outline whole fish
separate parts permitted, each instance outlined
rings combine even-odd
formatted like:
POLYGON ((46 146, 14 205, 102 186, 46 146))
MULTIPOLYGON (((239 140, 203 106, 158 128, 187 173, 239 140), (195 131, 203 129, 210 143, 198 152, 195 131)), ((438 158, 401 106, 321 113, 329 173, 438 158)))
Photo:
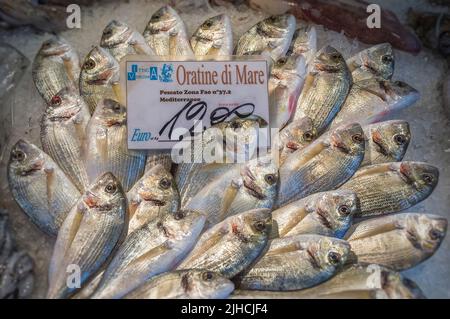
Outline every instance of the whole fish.
POLYGON ((271 228, 271 217, 270 210, 266 209, 255 209, 240 214, 229 217, 220 223, 214 226, 202 234, 195 247, 184 261, 179 265, 177 269, 206 269, 217 272, 227 278, 231 278, 242 271, 254 261, 260 254, 266 245, 271 228))
POLYGON ((335 191, 323 192, 314 194, 277 209, 272 212, 273 224, 273 233, 278 237, 284 237, 303 234, 314 234, 340 238, 343 237, 351 225, 353 220, 353 215, 359 211, 359 201, 355 193, 350 191, 334 190, 335 191))
POLYGON ((234 55, 244 55, 256 53, 260 54, 260 53, 265 51, 269 53, 272 59, 275 60, 285 55, 289 48, 296 26, 295 18, 289 14, 284 14, 282 15, 273 15, 257 23, 241 36, 234 51, 234 55))
POLYGON ((346 123, 357 122, 362 125, 374 123, 382 120, 393 112, 406 108, 412 105, 418 100, 420 96, 419 92, 404 82, 396 81, 395 82, 376 79, 368 79, 370 80, 361 81, 353 85, 347 97, 339 112, 330 125, 330 129, 346 123))
POLYGON ((384 216, 363 221, 355 225, 351 228, 346 236, 351 246, 354 257, 352 261, 367 263, 374 263, 388 267, 395 270, 404 270, 415 266, 432 256, 439 247, 446 234, 447 226, 447 219, 436 215, 412 213, 405 213, 389 216, 384 216))
POLYGON ((51 103, 53 97, 63 88, 68 87, 74 89, 78 89, 78 81, 80 73, 80 64, 78 56, 74 48, 64 39, 60 37, 53 37, 43 43, 33 62, 32 69, 32 74, 33 80, 38 91, 47 104, 51 103))
POLYGON ((350 251, 350 246, 346 241, 339 239, 317 235, 299 235, 275 239, 270 242, 267 249, 264 254, 244 271, 235 278, 234 282, 239 289, 262 290, 273 290, 277 291, 294 290, 304 289, 321 283, 332 277, 345 263, 350 251))
POLYGON ((244 212, 254 208, 266 208, 271 209, 275 202, 278 182, 278 168, 268 156, 255 159, 242 166, 232 167, 228 172, 199 191, 186 205, 188 209, 204 211, 207 215, 207 223, 208 227, 220 222, 229 216, 244 212))
POLYGON ((161 165, 156 165, 144 174, 136 183, 127 194, 128 202, 130 213, 130 219, 128 229, 128 235, 150 221, 159 217, 178 211, 179 207, 179 195, 172 175, 161 165))
POLYGON ((275 142, 278 147, 279 153, 279 157, 280 165, 282 165, 288 156, 294 152, 305 147, 313 142, 318 136, 316 130, 314 129, 312 119, 305 117, 294 120, 288 124, 280 131, 278 136, 278 140, 275 139, 275 142))
POLYGON ((286 55, 291 56, 293 55, 296 56, 302 55, 306 61, 306 65, 308 65, 312 62, 317 51, 317 33, 314 26, 305 25, 298 28, 294 33, 292 41, 286 55))
POLYGON ((103 31, 100 43, 100 47, 107 49, 112 56, 119 62, 120 62, 123 57, 127 55, 139 54, 146 55, 154 55, 154 53, 140 33, 134 30, 129 26, 127 24, 117 20, 112 20, 105 28, 103 31))
POLYGON ((285 126, 294 114, 299 96, 306 76, 306 64, 304 56, 290 56, 288 57, 282 57, 277 60, 272 67, 268 84, 269 96, 269 106, 270 128, 277 128, 280 130, 285 126))
POLYGON ((95 292, 91 297, 95 299, 102 298, 120 298, 136 288, 152 277, 159 274, 173 269, 193 247, 204 226, 205 216, 199 212, 191 211, 180 211, 174 214, 169 214, 151 221, 132 232, 120 247, 108 266, 95 292))
POLYGON ((202 56, 206 55, 217 56, 230 56, 233 52, 233 39, 231 22, 229 17, 225 14, 221 14, 208 19, 200 25, 190 39, 190 43, 193 51, 196 56, 202 56))
POLYGON ((70 210, 76 203, 80 195, 77 189, 52 159, 36 146, 23 140, 19 140, 12 148, 7 171, 9 187, 14 198, 18 204, 31 220, 35 224, 43 231, 51 235, 55 236, 70 210))
POLYGON ((363 126, 366 142, 364 159, 361 165, 362 166, 391 162, 397 162, 402 160, 407 150, 411 138, 411 134, 408 122, 399 120, 392 121, 387 121, 364 126, 363 126))
POLYGON ((128 215, 126 200, 126 196, 118 180, 110 173, 105 173, 95 181, 68 214, 58 234, 49 268, 49 286, 46 298, 67 298, 78 289, 69 284, 71 272, 79 270, 80 287, 99 271, 120 243, 127 231, 128 215))
POLYGON ((395 59, 392 47, 389 43, 382 43, 361 51, 346 61, 353 78, 354 83, 374 78, 378 78, 386 80, 390 80, 393 76, 395 65, 395 59))
POLYGON ((47 107, 41 121, 41 142, 44 151, 54 159, 64 172, 81 192, 88 186, 88 179, 86 170, 86 166, 83 160, 83 146, 86 140, 85 136, 85 132, 90 116, 90 112, 88 107, 82 98, 70 88, 64 88, 52 98, 51 104, 47 107))
POLYGON ((119 79, 119 64, 109 52, 100 47, 94 47, 86 57, 82 66, 80 76, 80 81, 79 85, 80 89, 80 94, 84 99, 88 105, 91 113, 94 113, 98 103, 104 99, 108 98, 113 99, 117 99, 117 90, 119 79))
POLYGON ((167 5, 162 7, 152 15, 150 20, 147 25, 143 35, 146 41, 155 54, 161 56, 173 55, 184 56, 193 56, 192 50, 189 41, 187 34, 186 27, 184 23, 176 11, 171 7, 167 5))
POLYGON ((234 289, 234 284, 228 279, 214 272, 202 270, 181 270, 166 273, 156 276, 125 296, 124 299, 223 299, 228 297, 234 289))
POLYGON ((276 206, 279 207, 317 192, 332 190, 338 187, 347 181, 356 171, 360 165, 364 156, 364 136, 361 125, 354 123, 348 125, 342 126, 324 135, 303 149, 296 151, 289 155, 283 164, 280 168, 279 173, 280 184, 276 206))
POLYGON ((317 52, 310 70, 306 78, 305 83, 297 104, 297 108, 295 112, 295 119, 307 116, 312 119, 315 128, 320 134, 329 125, 341 108, 349 92, 352 82, 352 77, 343 57, 337 50, 330 46, 327 46, 317 52))
POLYGON ((257 298, 261 299, 274 298, 285 299, 283 298, 294 299, 421 299, 425 298, 424 294, 416 284, 399 273, 384 267, 375 264, 365 265, 358 265, 347 266, 333 277, 327 281, 316 286, 302 290, 278 292, 274 291, 236 290, 231 296, 232 299, 238 299, 242 298, 251 299, 257 298))
POLYGON ((439 172, 437 168, 426 163, 405 161, 405 162, 390 163, 378 164, 364 167, 358 170, 352 178, 339 188, 354 191, 357 195, 361 204, 360 211, 356 216, 363 217, 393 213, 409 208, 425 199, 432 193, 438 182, 439 176, 439 172))
POLYGON ((129 190, 142 175, 144 172, 146 160, 146 151, 129 150, 127 144, 127 135, 126 118, 127 114, 125 106, 111 99, 103 99, 99 104, 88 125, 86 131, 87 142, 86 161, 88 176, 90 180, 94 180, 100 175, 106 172, 112 172, 119 180, 125 191, 129 190))

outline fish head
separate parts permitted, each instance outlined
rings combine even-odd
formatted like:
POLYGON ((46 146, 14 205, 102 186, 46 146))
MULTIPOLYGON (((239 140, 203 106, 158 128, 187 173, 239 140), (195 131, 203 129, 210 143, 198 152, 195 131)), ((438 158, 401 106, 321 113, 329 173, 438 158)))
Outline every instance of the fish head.
POLYGON ((100 47, 96 46, 89 52, 84 61, 81 69, 81 73, 80 78, 85 81, 89 84, 94 85, 103 85, 115 83, 119 82, 119 64, 109 52, 104 49, 100 47))
POLYGON ((311 56, 315 53, 317 44, 317 35, 316 30, 314 26, 302 26, 296 30, 294 34, 290 49, 288 51, 290 55, 303 55, 308 62, 310 60, 311 56))
POLYGON ((390 299, 424 299, 425 297, 423 293, 416 283, 409 279, 404 277, 398 272, 392 271, 383 267, 380 271, 381 281, 381 286, 382 290, 386 296, 390 299))
MULTIPOLYGON (((280 58, 276 60, 272 67, 271 76, 277 80, 282 81, 290 81, 298 77, 305 77, 306 71, 306 62, 304 56, 298 56, 292 55, 290 56, 285 56, 280 58)), ((288 82, 285 84, 289 84, 288 82)))
POLYGON ((206 270, 189 270, 182 276, 181 283, 185 291, 190 291, 195 293, 193 295, 201 296, 208 299, 215 298, 213 299, 222 298, 226 298, 234 290, 234 286, 233 282, 219 274, 219 273, 206 270))
POLYGON ((124 193, 123 189, 118 179, 111 173, 107 172, 102 175, 92 184, 82 197, 83 204, 90 209, 99 212, 104 212, 108 213, 118 208, 126 207, 126 197, 124 193))
POLYGON ((111 127, 112 126, 118 126, 125 125, 126 121, 126 107, 118 102, 112 99, 106 98, 101 101, 97 107, 94 115, 99 122, 101 122, 103 126, 111 127))
POLYGON ((64 39, 61 37, 55 36, 43 42, 39 52, 39 54, 41 54, 44 56, 61 56, 65 55, 72 50, 72 48, 68 42, 64 39))
POLYGON ((231 231, 237 236, 239 236, 253 242, 257 242, 266 241, 271 231, 272 227, 272 221, 271 210, 262 208, 264 209, 255 209, 247 211, 231 217, 231 231))
POLYGON ((383 43, 371 47, 361 52, 361 59, 365 67, 371 70, 382 78, 387 80, 391 78, 394 72, 395 62, 394 53, 392 47, 389 43, 383 43))
POLYGON ((373 125, 370 129, 370 137, 372 141, 377 147, 377 151, 385 156, 389 156, 393 158, 397 161, 401 160, 405 154, 409 144, 411 138, 411 134, 408 122, 404 121, 388 121, 373 125))
POLYGON ((344 240, 339 239, 330 237, 322 236, 318 236, 321 238, 318 240, 313 240, 308 243, 307 249, 308 253, 315 262, 318 267, 325 269, 334 269, 332 270, 340 269, 346 262, 350 252, 350 245, 344 240))
POLYGON ((270 201, 274 199, 277 192, 279 176, 278 172, 278 168, 270 156, 265 156, 254 159, 248 162, 241 170, 241 175, 243 183, 243 187, 246 192, 257 199, 265 201, 270 201))
POLYGON ((280 135, 283 146, 293 152, 309 144, 317 138, 317 131, 314 126, 311 118, 307 117, 303 117, 293 121, 280 132, 280 135))
POLYGON ((23 176, 29 175, 37 171, 44 169, 45 163, 45 157, 43 152, 36 146, 24 140, 20 139, 12 148, 9 161, 9 171, 16 175, 23 176))
POLYGON ((266 37, 271 38, 279 38, 283 37, 286 33, 295 28, 296 21, 294 16, 290 14, 283 14, 279 15, 273 15, 269 17, 258 23, 257 27, 261 33, 263 33, 266 37))
POLYGON ((415 189, 421 193, 425 196, 428 196, 434 189, 438 183, 439 177, 439 170, 435 167, 426 163, 418 162, 411 162, 405 161, 397 164, 398 171, 401 175, 400 176, 409 184, 413 185, 415 189))
POLYGON ((446 218, 437 215, 427 214, 412 214, 407 217, 404 226, 405 233, 408 239, 413 245, 415 247, 429 254, 433 253, 438 249, 446 234, 448 222, 446 218))
POLYGON ((72 89, 67 87, 62 89, 51 98, 49 105, 46 109, 46 118, 53 122, 62 122, 70 120, 75 118, 80 112, 83 106, 84 100, 72 89))
POLYGON ((230 18, 226 14, 221 14, 208 19, 200 25, 193 37, 192 42, 193 40, 193 47, 197 41, 204 42, 219 41, 223 39, 232 35, 231 22, 230 18))
POLYGON ((165 5, 155 12, 151 17, 148 23, 146 30, 152 34, 155 34, 163 32, 176 32, 177 27, 182 23, 181 19, 176 11, 169 5, 165 5))
POLYGON ((133 31, 127 24, 117 20, 112 20, 105 28, 103 31, 100 43, 101 47, 113 47, 123 43, 125 43, 129 40, 132 35, 133 31))
POLYGON ((331 145, 340 151, 347 154, 354 156, 363 155, 365 150, 365 137, 361 126, 357 123, 350 123, 352 124, 342 125, 337 128, 332 132, 330 137, 331 145))
POLYGON ((158 222, 157 226, 163 229, 165 234, 170 238, 175 240, 179 240, 188 237, 190 237, 194 234, 199 234, 203 229, 206 219, 205 214, 201 212, 190 210, 180 210, 172 214, 168 214, 162 217, 158 222))
POLYGON ((314 61, 314 65, 313 69, 317 72, 321 71, 326 72, 338 72, 343 70, 347 68, 346 62, 341 53, 334 48, 330 46, 326 46, 318 51, 315 57, 314 61))
POLYGON ((404 82, 400 81, 380 81, 380 86, 383 93, 383 99, 391 105, 393 110, 401 109, 407 106, 414 104, 420 97, 420 93, 416 89, 404 82))
POLYGON ((169 204, 178 198, 178 192, 176 188, 175 182, 171 173, 165 169, 163 165, 158 164, 150 169, 140 181, 138 185, 137 193, 142 200, 150 203, 156 206, 165 206, 169 204))

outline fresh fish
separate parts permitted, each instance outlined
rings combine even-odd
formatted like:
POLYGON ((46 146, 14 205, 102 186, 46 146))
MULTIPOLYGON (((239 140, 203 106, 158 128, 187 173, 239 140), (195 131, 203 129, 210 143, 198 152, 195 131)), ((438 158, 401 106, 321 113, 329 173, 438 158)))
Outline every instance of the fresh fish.
POLYGON ((300 235, 275 239, 270 242, 265 253, 234 280, 236 287, 240 289, 261 290, 296 290, 303 289, 314 286, 331 278, 345 263, 350 251, 350 246, 346 241, 339 239, 317 235, 300 235))
POLYGON ((147 153, 147 158, 145 166, 145 171, 147 171, 159 164, 163 166, 166 170, 171 171, 173 163, 172 162, 171 153, 168 151, 152 150, 148 150, 147 153))
POLYGON ((278 171, 277 167, 269 156, 255 159, 242 166, 234 167, 218 179, 210 183, 198 192, 186 205, 188 209, 204 211, 207 215, 207 222, 208 227, 222 221, 227 217, 256 208, 266 208, 271 209, 274 204, 276 197, 278 177, 278 171))
POLYGON ((155 275, 171 270, 176 266, 193 247, 204 226, 205 216, 199 212, 191 211, 180 211, 174 214, 169 214, 151 221, 136 230, 127 237, 125 241, 119 248, 117 252, 108 266, 95 292, 91 297, 95 299, 102 298, 120 298, 133 290, 155 275))
POLYGON ((80 75, 80 81, 79 85, 80 89, 80 95, 84 98, 90 109, 91 113, 94 113, 98 103, 104 99, 118 99, 117 95, 119 78, 119 65, 112 55, 108 53, 105 49, 95 46, 86 57, 83 64, 80 75))
POLYGON ((382 120, 387 116, 394 112, 408 107, 412 105, 418 100, 420 96, 419 92, 404 82, 396 81, 395 82, 376 79, 365 80, 353 85, 341 109, 330 125, 330 129, 346 123, 358 122, 362 125, 374 123, 382 120))
POLYGON ((123 57, 127 55, 139 54, 146 55, 154 55, 153 51, 148 45, 142 35, 138 32, 134 30, 126 24, 117 20, 113 20, 104 28, 100 44, 101 47, 108 50, 111 55, 119 62, 120 62, 123 57))
POLYGON ((352 82, 352 78, 344 59, 337 50, 330 46, 327 46, 317 52, 310 70, 306 78, 304 87, 299 98, 295 115, 295 119, 304 117, 308 117, 312 119, 315 129, 321 134, 331 122, 341 108, 349 92, 352 82))
POLYGON ((225 14, 221 14, 208 19, 200 25, 191 38, 190 43, 194 53, 197 56, 211 55, 212 56, 230 56, 233 52, 233 39, 231 22, 229 17, 225 14))
POLYGON ((240 214, 229 217, 220 223, 214 226, 202 234, 195 247, 184 261, 179 265, 177 269, 206 269, 217 272, 227 278, 231 278, 242 271, 254 261, 260 254, 266 245, 271 228, 271 217, 270 210, 266 209, 255 209, 240 214))
POLYGON ((43 43, 33 62, 32 71, 33 80, 38 91, 47 104, 51 104, 52 99, 61 89, 68 87, 72 89, 77 89, 80 72, 80 64, 78 56, 73 47, 64 39, 60 37, 53 37, 43 43))
POLYGON ((392 47, 389 43, 382 43, 361 51, 346 61, 347 64, 352 74, 353 82, 355 83, 374 78, 378 78, 386 80, 390 80, 393 76, 395 65, 395 59, 392 47))
POLYGON ((318 137, 316 130, 314 129, 312 120, 307 117, 294 120, 283 128, 279 133, 278 137, 279 139, 274 142, 278 143, 279 155, 279 160, 281 165, 283 164, 287 157, 295 151, 302 149, 310 144, 318 137))
POLYGON ((411 134, 408 122, 396 120, 394 121, 387 121, 364 126, 363 126, 366 142, 364 159, 361 165, 362 166, 391 162, 397 162, 402 160, 407 150, 411 138, 411 134))
POLYGON ((292 41, 286 55, 290 56, 292 55, 297 56, 301 55, 305 58, 307 66, 312 62, 317 51, 317 33, 314 26, 305 25, 298 28, 294 33, 292 41))
POLYGON ((150 221, 159 217, 178 211, 179 207, 179 195, 172 175, 161 165, 156 165, 144 174, 136 183, 127 194, 130 213, 130 219, 128 229, 128 234, 148 223, 150 221))
POLYGON ((306 64, 304 56, 290 56, 288 57, 282 57, 277 60, 272 67, 268 84, 269 96, 269 108, 270 128, 277 128, 280 130, 286 125, 293 115, 296 109, 297 102, 306 76, 306 64))
POLYGON ((90 116, 89 108, 81 97, 70 88, 64 88, 52 98, 51 103, 47 108, 41 120, 41 142, 44 151, 52 157, 80 191, 84 191, 85 187, 88 186, 88 179, 85 164, 83 160, 83 146, 85 142, 85 132, 90 116))
POLYGON ((88 176, 91 181, 106 172, 112 172, 119 180, 125 191, 129 190, 142 175, 144 172, 146 160, 146 151, 129 150, 127 145, 126 108, 122 105, 115 101, 110 99, 103 99, 99 104, 88 125, 86 131, 87 142, 86 159, 88 176))
POLYGON ((277 209, 272 212, 273 224, 273 233, 278 237, 284 237, 303 234, 314 234, 333 237, 342 238, 350 227, 353 221, 353 215, 359 211, 359 201, 355 193, 350 191, 334 190, 335 191, 323 192, 314 194, 277 209))
POLYGON ((80 274, 80 287, 98 272, 118 246, 126 234, 128 221, 128 214, 125 194, 118 180, 110 173, 105 173, 95 181, 72 209, 65 220, 58 234, 49 268, 49 287, 46 298, 67 298, 78 289, 68 285, 70 272, 68 267, 77 266, 80 274))
POLYGON ((326 282, 311 288, 301 290, 280 292, 270 291, 240 290, 234 291, 230 298, 235 299, 245 298, 248 299, 265 299, 270 298, 287 299, 423 299, 425 297, 419 287, 412 281, 404 277, 399 273, 375 264, 363 265, 349 265, 348 266, 326 282))
POLYGON ((281 207, 294 201, 305 197, 314 193, 335 189, 347 181, 356 171, 360 165, 364 156, 364 136, 361 125, 354 123, 340 127, 335 130, 324 135, 308 146, 289 155, 279 170, 280 182, 280 187, 277 200, 277 207, 281 207))
POLYGON ((259 53, 265 51, 269 52, 272 59, 275 60, 285 55, 289 48, 296 26, 296 22, 294 16, 287 14, 271 16, 261 21, 252 27, 240 37, 234 52, 235 55, 241 55, 252 54, 254 51, 259 53))
POLYGON ((55 236, 70 210, 76 203, 80 195, 77 189, 52 159, 36 146, 23 140, 19 140, 13 147, 8 165, 8 179, 9 187, 15 200, 31 220, 35 224, 43 231, 51 235, 55 236))
POLYGON ((439 176, 439 172, 437 168, 426 163, 405 161, 405 162, 390 163, 378 164, 364 167, 358 170, 352 178, 339 188, 353 191, 356 193, 361 203, 360 212, 357 216, 362 217, 381 215, 398 212, 413 206, 425 199, 432 193, 438 182, 439 176))
POLYGON ((181 270, 166 273, 155 277, 125 296, 125 299, 223 299, 228 297, 234 289, 234 284, 229 280, 215 272, 200 270, 181 270))
POLYGON ((146 41, 155 54, 161 56, 175 55, 178 56, 193 56, 193 54, 187 34, 186 27, 184 23, 176 11, 171 6, 166 5, 162 7, 152 15, 150 20, 147 25, 143 35, 146 41))
POLYGON ((448 221, 444 218, 436 215, 412 213, 404 213, 390 216, 384 216, 372 219, 366 220, 354 225, 349 231, 347 235, 354 257, 352 261, 367 263, 374 263, 388 267, 395 270, 404 270, 415 266, 432 256, 439 247, 446 234, 448 221))

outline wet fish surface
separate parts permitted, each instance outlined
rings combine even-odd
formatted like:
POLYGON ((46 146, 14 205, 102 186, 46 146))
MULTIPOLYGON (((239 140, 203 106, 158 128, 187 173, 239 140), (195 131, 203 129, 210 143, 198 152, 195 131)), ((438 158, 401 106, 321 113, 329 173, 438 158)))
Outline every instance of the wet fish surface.
POLYGON ((226 14, 221 14, 210 18, 201 24, 192 36, 190 42, 193 51, 196 56, 203 56, 207 55, 214 56, 230 56, 233 52, 233 40, 231 20, 226 14))
POLYGON ((317 34, 316 30, 314 26, 302 25, 295 31, 290 46, 286 55, 289 56, 297 56, 301 55, 305 58, 307 66, 311 63, 317 51, 317 34))
POLYGON ((8 166, 8 181, 11 192, 15 200, 35 225, 44 232, 55 237, 67 214, 76 203, 80 195, 80 193, 55 162, 46 154, 36 146, 24 140, 19 140, 12 148, 8 166))
POLYGON ((403 162, 378 164, 364 167, 358 170, 354 176, 339 188, 354 191, 357 195, 361 204, 360 212, 356 217, 363 217, 395 213, 413 206, 425 199, 432 193, 438 182, 439 176, 439 172, 437 168, 426 163, 405 161, 403 162))

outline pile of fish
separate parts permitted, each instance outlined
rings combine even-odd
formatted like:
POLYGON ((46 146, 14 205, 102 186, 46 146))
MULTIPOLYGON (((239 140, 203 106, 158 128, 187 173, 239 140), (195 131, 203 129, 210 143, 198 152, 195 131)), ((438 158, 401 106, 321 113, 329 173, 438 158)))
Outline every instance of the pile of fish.
MULTIPOLYGON (((420 298, 424 296, 417 285, 399 273, 424 261, 435 253, 446 234, 447 220, 435 215, 419 213, 397 213, 426 199, 437 185, 439 175, 437 167, 421 162, 402 161, 411 139, 409 124, 401 120, 382 121, 393 112, 410 106, 418 100, 420 94, 406 83, 392 80, 395 59, 390 44, 381 44, 364 50, 347 60, 330 45, 316 51, 316 34, 314 26, 299 24, 291 14, 272 16, 258 23, 241 36, 234 50, 230 19, 224 14, 203 21, 189 40, 184 23, 174 9, 165 5, 152 15, 142 35, 122 22, 113 21, 104 29, 99 46, 94 47, 80 65, 75 48, 58 36, 45 42, 35 57, 32 71, 37 90, 48 105, 42 117, 41 148, 21 139, 13 147, 8 167, 9 186, 17 203, 37 226, 56 240, 49 268, 48 298, 256 298, 420 298), (266 126, 281 128, 279 137, 270 152, 241 163, 185 162, 172 165, 170 153, 137 151, 127 149, 126 107, 120 103, 123 96, 119 84, 119 62, 128 54, 202 56, 263 55, 272 59, 269 84, 270 124, 258 118, 234 118, 213 128, 253 141, 255 128, 266 126), (78 273, 78 282, 69 283, 78 273)), ((195 157, 212 143, 219 143, 229 155, 237 151, 207 128, 193 152, 195 157)))

